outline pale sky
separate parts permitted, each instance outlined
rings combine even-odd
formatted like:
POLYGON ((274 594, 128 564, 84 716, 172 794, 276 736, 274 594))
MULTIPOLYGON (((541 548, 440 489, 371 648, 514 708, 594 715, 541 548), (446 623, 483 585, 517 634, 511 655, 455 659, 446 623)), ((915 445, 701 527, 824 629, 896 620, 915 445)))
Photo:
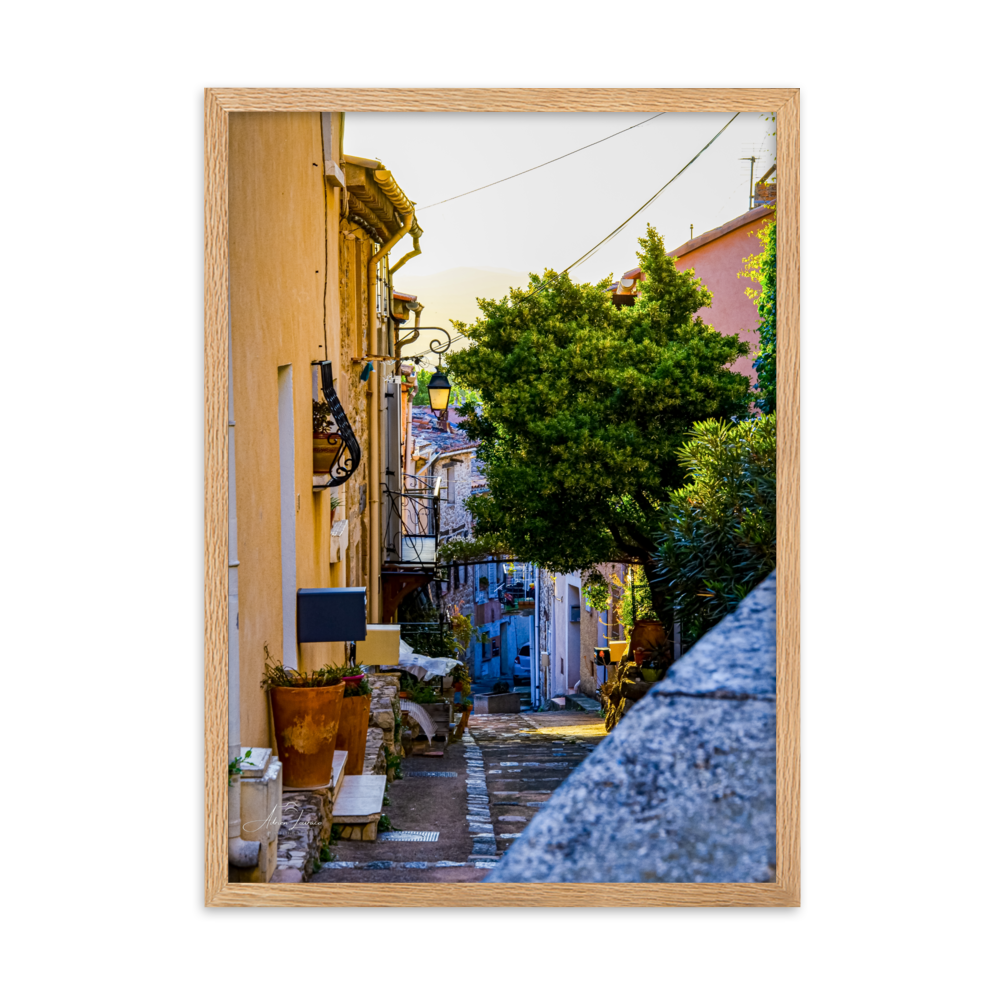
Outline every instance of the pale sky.
MULTIPOLYGON (((667 114, 599 145, 524 176, 423 212, 421 207, 535 165, 651 117, 651 113, 397 114, 347 114, 344 149, 347 153, 381 159, 416 206, 423 231, 422 255, 408 262, 398 274, 429 274, 460 266, 505 268, 517 272, 566 267, 623 221, 673 175, 719 130, 732 114, 712 113, 667 114)), ((775 161, 774 138, 765 135, 773 127, 757 113, 746 112, 642 214, 574 274, 577 280, 596 280, 635 266, 635 241, 649 221, 660 230, 669 250, 689 239, 691 223, 697 236, 748 210, 750 163, 739 158, 753 154, 764 157, 754 167, 757 178, 775 161)))
MULTIPOLYGON (((348 113, 345 125, 344 153, 380 159, 415 205, 422 230, 421 252, 395 274, 395 287, 425 296, 423 278, 456 268, 500 269, 520 275, 567 267, 626 219, 705 145, 733 113, 668 113, 598 145, 523 176, 436 207, 423 207, 536 165, 652 117, 647 113, 438 113, 348 113)), ((765 134, 774 127, 758 112, 745 112, 647 209, 585 263, 570 272, 576 281, 597 281, 636 266, 637 237, 643 235, 648 221, 658 228, 669 250, 696 236, 748 211, 750 163, 740 158, 755 155, 754 176, 758 179, 775 161, 775 139, 765 134)), ((450 306, 448 317, 470 319, 475 311, 473 296, 468 307, 450 306)), ((442 322, 429 297, 423 323, 442 322)), ((411 248, 406 237, 390 257, 396 259, 411 248)), ((490 288, 486 297, 495 297, 499 290, 490 288)))

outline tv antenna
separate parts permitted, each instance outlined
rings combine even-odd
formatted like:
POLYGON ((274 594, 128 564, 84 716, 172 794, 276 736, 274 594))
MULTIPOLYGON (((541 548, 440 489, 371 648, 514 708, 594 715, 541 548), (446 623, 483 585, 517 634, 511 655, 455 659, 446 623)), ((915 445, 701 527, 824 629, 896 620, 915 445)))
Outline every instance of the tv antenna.
POLYGON ((754 206, 753 204, 754 198, 754 166, 757 161, 763 158, 752 155, 748 157, 741 157, 740 159, 744 161, 749 160, 751 164, 750 173, 750 180, 749 203, 748 210, 752 210, 754 206))

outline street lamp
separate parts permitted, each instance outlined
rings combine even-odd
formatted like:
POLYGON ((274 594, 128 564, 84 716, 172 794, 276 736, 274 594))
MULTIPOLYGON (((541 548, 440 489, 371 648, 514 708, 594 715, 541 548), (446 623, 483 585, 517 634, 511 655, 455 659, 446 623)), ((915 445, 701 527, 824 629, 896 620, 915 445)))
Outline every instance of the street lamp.
POLYGON ((451 385, 441 366, 438 365, 435 372, 431 377, 428 384, 428 390, 432 412, 440 413, 448 409, 451 390, 451 385))
MULTIPOLYGON (((438 414, 447 411, 450 399, 451 385, 444 371, 442 364, 442 359, 452 345, 452 335, 445 328, 435 327, 420 327, 419 331, 415 328, 402 328, 403 332, 411 330, 419 332, 433 330, 445 333, 446 339, 445 343, 439 339, 431 340, 427 353, 432 352, 438 354, 438 362, 435 373, 431 377, 428 384, 431 410, 438 414)), ((399 360, 419 360, 422 355, 417 355, 411 358, 402 358, 399 360)))

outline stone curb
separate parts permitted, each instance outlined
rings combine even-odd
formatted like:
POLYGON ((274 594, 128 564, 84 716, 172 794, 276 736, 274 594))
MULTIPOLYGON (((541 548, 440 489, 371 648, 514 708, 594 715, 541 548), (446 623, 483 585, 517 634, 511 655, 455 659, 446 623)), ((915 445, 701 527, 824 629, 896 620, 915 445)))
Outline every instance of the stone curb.
POLYGON ((446 861, 431 862, 427 861, 404 862, 400 861, 337 861, 321 863, 321 868, 328 870, 342 870, 346 869, 363 870, 413 869, 422 870, 441 868, 492 868, 498 863, 499 858, 493 857, 479 860, 470 860, 462 862, 446 861))

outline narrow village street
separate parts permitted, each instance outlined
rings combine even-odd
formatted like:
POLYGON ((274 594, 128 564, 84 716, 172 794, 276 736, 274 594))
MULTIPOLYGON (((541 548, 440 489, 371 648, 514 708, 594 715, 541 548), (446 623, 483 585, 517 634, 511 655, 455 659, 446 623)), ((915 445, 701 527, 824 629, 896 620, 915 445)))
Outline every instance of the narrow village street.
MULTIPOLYGON (((774 120, 733 110, 691 124, 657 115, 583 144, 659 134, 695 173, 703 177, 700 216, 628 218, 631 246, 577 232, 564 248, 571 267, 545 271, 543 252, 511 246, 511 261, 541 269, 441 268, 450 222, 434 210, 440 170, 427 167, 427 139, 394 144, 391 164, 370 155, 385 139, 363 116, 332 110, 293 116, 236 116, 230 126, 229 175, 231 328, 214 404, 227 407, 227 511, 229 561, 226 568, 228 881, 245 884, 548 881, 552 856, 588 879, 767 881, 775 874, 771 709, 760 709, 760 781, 735 800, 754 803, 754 842, 743 843, 747 823, 727 825, 728 795, 702 802, 701 741, 728 747, 728 736, 699 737, 676 752, 657 726, 622 774, 600 755, 550 804, 553 795, 612 730, 668 677, 675 696, 703 695, 707 681, 697 676, 677 695, 678 664, 773 574, 777 556, 776 300, 778 183, 774 120), (691 804, 691 831, 613 842, 619 819, 601 819, 578 841, 553 832, 552 816, 584 823, 582 803, 608 796, 647 764, 669 770, 678 752, 695 762, 671 801, 691 804), (702 850, 721 830, 730 838, 709 871, 702 850), (586 262, 602 248, 600 268, 586 262)), ((755 680, 716 680, 717 692, 773 696, 774 656, 747 667, 755 680)), ((624 809, 626 819, 662 788, 660 778, 638 781, 624 809)))
POLYGON ((562 711, 473 716, 463 737, 447 746, 440 757, 415 754, 402 761, 403 778, 388 785, 386 813, 394 829, 374 842, 336 841, 331 848, 337 858, 324 863, 311 882, 385 883, 390 882, 480 882, 525 829, 530 820, 577 765, 584 761, 605 735, 603 720, 592 712, 562 711))

